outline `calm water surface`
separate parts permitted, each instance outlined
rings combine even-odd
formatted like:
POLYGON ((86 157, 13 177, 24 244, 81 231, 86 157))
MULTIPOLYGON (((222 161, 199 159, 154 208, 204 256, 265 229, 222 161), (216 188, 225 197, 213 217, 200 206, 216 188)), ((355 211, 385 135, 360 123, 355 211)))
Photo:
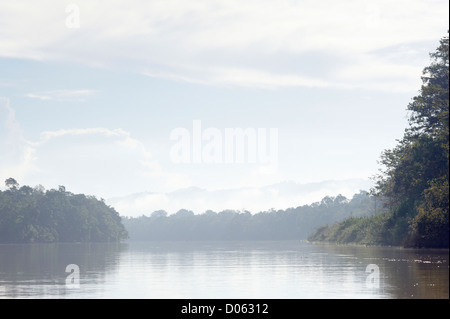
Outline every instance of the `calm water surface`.
POLYGON ((421 250, 384 247, 365 247, 313 244, 295 241, 257 242, 165 242, 106 244, 48 244, 0 245, 0 298, 205 298, 412 298, 449 298, 449 273, 448 250, 421 250), (66 267, 72 263, 79 267, 79 274, 66 272, 66 267), (365 272, 368 265, 376 265, 379 274, 365 272))

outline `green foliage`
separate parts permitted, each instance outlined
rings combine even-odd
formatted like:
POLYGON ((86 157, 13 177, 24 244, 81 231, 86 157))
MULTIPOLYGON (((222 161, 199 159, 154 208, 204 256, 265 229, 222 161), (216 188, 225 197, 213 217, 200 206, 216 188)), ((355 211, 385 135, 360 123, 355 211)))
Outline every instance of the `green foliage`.
POLYGON ((369 245, 400 245, 403 240, 404 228, 407 227, 406 218, 394 218, 392 212, 386 211, 380 214, 368 217, 350 218, 338 223, 328 226, 323 226, 315 230, 308 238, 309 241, 315 242, 319 241, 324 242, 331 242, 343 244, 354 243, 369 245))
POLYGON ((446 150, 448 155, 449 119, 449 40, 448 35, 440 40, 440 45, 435 52, 430 54, 432 61, 431 65, 425 68, 423 72, 424 76, 422 77, 423 85, 422 84, 420 95, 414 97, 408 108, 412 113, 410 119, 411 127, 411 131, 418 135, 425 134, 442 141, 446 150))
POLYGON ((202 214, 198 214, 185 210, 180 210, 176 214, 170 215, 163 211, 156 211, 149 216, 143 216, 136 218, 124 218, 123 223, 129 232, 131 240, 234 240, 272 240, 305 239, 317 227, 325 223, 332 223, 344 219, 349 216, 363 216, 375 214, 376 201, 380 202, 380 200, 362 191, 350 200, 341 195, 334 197, 327 196, 320 202, 284 210, 273 210, 252 214, 248 212, 243 212, 228 210, 217 213, 212 211, 208 211, 202 214))
POLYGON ((108 206, 102 201, 98 200, 94 197, 81 194, 76 195, 65 191, 64 187, 60 185, 59 190, 50 190, 45 192, 41 186, 34 189, 28 186, 23 186, 19 188, 19 184, 14 179, 10 178, 4 183, 10 188, 0 193, 0 243, 60 242, 103 242, 118 241, 126 238, 127 234, 119 215, 113 208, 108 206))
POLYGON ((449 184, 448 179, 444 181, 433 181, 432 186, 425 190, 425 199, 418 208, 418 213, 416 217, 411 220, 412 238, 411 239, 415 246, 436 247, 448 247, 449 241, 449 184))
POLYGON ((367 219, 345 221, 336 225, 321 228, 311 235, 309 239, 329 241, 428 247, 449 247, 449 204, 448 200, 449 156, 449 39, 447 35, 440 42, 440 46, 431 54, 432 64, 424 69, 420 94, 414 98, 407 108, 410 113, 409 126, 406 130, 403 138, 394 149, 384 151, 380 161, 384 168, 376 179, 376 187, 372 193, 385 197, 387 213, 367 219))

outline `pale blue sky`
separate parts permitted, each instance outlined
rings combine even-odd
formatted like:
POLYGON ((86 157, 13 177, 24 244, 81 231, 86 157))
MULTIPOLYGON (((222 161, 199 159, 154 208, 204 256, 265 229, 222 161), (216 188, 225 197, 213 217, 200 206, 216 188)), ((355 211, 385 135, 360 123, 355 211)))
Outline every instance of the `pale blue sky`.
MULTIPOLYGON (((345 179, 361 179, 361 188, 367 188, 367 178, 377 173, 379 155, 383 150, 394 146, 406 127, 406 107, 420 87, 421 70, 429 63, 429 52, 434 51, 448 27, 448 2, 439 0, 417 1, 271 1, 267 0, 237 1, 110 1, 8 1, 0 0, 0 176, 1 181, 11 176, 23 184, 42 184, 48 188, 64 185, 70 190, 107 198, 145 191, 162 194, 186 187, 199 187, 208 190, 263 186, 288 181, 300 184, 333 180, 342 181, 344 194, 357 189, 345 189, 345 179), (169 157, 171 147, 170 132, 177 127, 192 129, 193 120, 201 120, 203 128, 277 128, 279 132, 278 171, 268 171, 256 164, 213 165, 173 164, 169 157), (70 2, 80 9, 80 28, 67 28, 66 19, 73 13, 64 11, 70 2)), ((275 204, 283 208, 297 205, 280 200, 275 204)))

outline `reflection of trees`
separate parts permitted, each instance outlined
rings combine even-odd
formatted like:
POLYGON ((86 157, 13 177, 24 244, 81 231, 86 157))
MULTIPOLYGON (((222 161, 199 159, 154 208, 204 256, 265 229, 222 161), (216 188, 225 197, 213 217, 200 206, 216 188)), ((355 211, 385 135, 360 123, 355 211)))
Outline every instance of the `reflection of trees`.
POLYGON ((441 298, 449 295, 448 251, 436 249, 408 249, 397 247, 369 246, 325 244, 315 244, 328 253, 327 258, 334 258, 352 256, 356 257, 355 264, 360 264, 362 270, 369 264, 376 264, 380 270, 380 289, 393 298, 441 298))
POLYGON ((65 286, 65 279, 70 274, 65 272, 67 264, 75 264, 79 266, 81 283, 85 280, 94 280, 91 274, 95 274, 95 280, 103 281, 105 274, 112 271, 116 268, 119 254, 126 248, 127 244, 109 243, 92 243, 90 244, 18 244, 0 245, 0 282, 8 297, 21 297, 29 295, 33 297, 45 296, 49 294, 61 295, 68 292, 65 286))
POLYGON ((449 296, 449 286, 448 255, 445 259, 438 253, 432 251, 428 253, 424 252, 410 252, 407 261, 402 262, 391 271, 395 285, 402 288, 398 290, 397 294, 398 298, 441 298, 444 296, 449 296))

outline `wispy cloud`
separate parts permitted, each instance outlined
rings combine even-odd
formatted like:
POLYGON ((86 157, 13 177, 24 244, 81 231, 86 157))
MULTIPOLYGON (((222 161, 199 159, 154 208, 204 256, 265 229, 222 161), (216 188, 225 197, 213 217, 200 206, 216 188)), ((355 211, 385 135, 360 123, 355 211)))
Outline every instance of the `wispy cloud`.
POLYGON ((64 90, 59 90, 47 91, 35 93, 30 93, 26 94, 27 97, 41 100, 70 101, 78 101, 82 102, 86 100, 87 97, 91 96, 97 92, 95 90, 83 89, 76 90, 62 89, 64 90))
MULTIPOLYGON (((402 73, 386 60, 386 53, 379 50, 405 44, 413 49, 426 40, 435 44, 446 31, 448 23, 448 1, 440 0, 387 1, 325 0, 290 1, 252 0, 243 2, 235 0, 191 1, 172 0, 162 1, 133 0, 128 2, 78 0, 81 24, 79 30, 68 29, 65 24, 67 3, 41 0, 38 7, 30 0, 1 2, 0 56, 7 57, 78 62, 98 66, 126 68, 155 76, 211 85, 236 85, 269 88, 290 86, 305 87, 341 86, 345 88, 367 88, 375 90, 405 90, 399 83, 412 83, 418 76, 412 69, 426 65, 429 49, 412 50, 416 58, 402 61, 399 65, 408 72, 402 73), (330 61, 326 66, 312 59, 298 62, 317 70, 315 74, 297 70, 288 71, 275 68, 286 55, 328 53, 330 61), (320 75, 325 67, 331 67, 336 71, 330 78, 320 75), (381 69, 386 77, 380 80, 375 71, 381 69), (339 63, 342 56, 355 63, 339 63), (252 67, 243 67, 243 61, 252 61, 252 67), (367 59, 374 68, 367 70, 367 59)), ((68 98, 67 92, 40 92, 31 92, 30 97, 43 99, 68 98)))

